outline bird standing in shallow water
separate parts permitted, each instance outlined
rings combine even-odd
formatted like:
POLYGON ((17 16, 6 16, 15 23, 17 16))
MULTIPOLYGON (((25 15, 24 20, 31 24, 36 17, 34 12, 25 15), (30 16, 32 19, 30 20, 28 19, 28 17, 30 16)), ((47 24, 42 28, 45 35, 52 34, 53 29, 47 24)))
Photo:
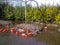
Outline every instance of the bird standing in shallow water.
POLYGON ((6 27, 5 29, 2 30, 3 33, 6 33, 7 31, 6 27))
POLYGON ((16 35, 19 35, 19 31, 16 31, 16 35))
POLYGON ((24 33, 21 34, 22 38, 26 38, 28 36, 24 33))
POLYGON ((24 33, 26 31, 22 29, 17 30, 21 33, 24 33))
POLYGON ((14 33, 14 28, 11 28, 10 32, 13 33, 14 33))

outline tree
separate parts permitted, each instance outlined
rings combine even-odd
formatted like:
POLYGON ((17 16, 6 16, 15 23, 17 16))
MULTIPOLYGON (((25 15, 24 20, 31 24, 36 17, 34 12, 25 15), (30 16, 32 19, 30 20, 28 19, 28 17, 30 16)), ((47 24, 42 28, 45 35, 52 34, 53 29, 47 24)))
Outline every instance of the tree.
POLYGON ((24 7, 21 7, 17 6, 14 11, 15 15, 15 19, 18 20, 24 20, 24 15, 25 15, 24 11, 24 7))
POLYGON ((56 25, 57 24, 60 24, 60 9, 58 13, 55 17, 56 22, 55 20, 56 25))
POLYGON ((4 8, 7 4, 3 3, 0 3, 0 19, 5 19, 5 15, 4 8))
POLYGON ((14 17, 12 16, 14 16, 13 11, 13 6, 9 5, 6 5, 4 9, 6 19, 11 19, 12 21, 14 17))
POLYGON ((54 6, 49 6, 48 8, 47 6, 46 13, 47 18, 46 16, 47 19, 47 22, 53 23, 55 21, 55 17, 57 14, 57 8, 54 6))

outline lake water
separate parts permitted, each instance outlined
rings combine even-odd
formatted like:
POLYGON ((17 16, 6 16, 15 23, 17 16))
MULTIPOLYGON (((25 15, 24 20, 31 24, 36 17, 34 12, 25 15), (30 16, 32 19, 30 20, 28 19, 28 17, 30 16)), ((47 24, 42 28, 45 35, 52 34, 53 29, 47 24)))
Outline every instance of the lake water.
POLYGON ((10 34, 12 33, 8 34, 4 34, 0 35, 0 45, 48 45, 48 44, 44 42, 40 42, 35 39, 36 38, 31 37, 27 38, 22 38, 19 34, 18 36, 15 34, 10 34))

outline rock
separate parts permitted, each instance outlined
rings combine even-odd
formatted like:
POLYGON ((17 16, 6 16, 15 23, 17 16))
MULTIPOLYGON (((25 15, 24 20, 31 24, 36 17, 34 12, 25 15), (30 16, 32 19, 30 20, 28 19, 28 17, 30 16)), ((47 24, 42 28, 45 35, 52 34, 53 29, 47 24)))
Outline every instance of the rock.
POLYGON ((12 25, 12 21, 8 21, 0 20, 0 26, 7 26, 7 25, 11 26, 12 25))

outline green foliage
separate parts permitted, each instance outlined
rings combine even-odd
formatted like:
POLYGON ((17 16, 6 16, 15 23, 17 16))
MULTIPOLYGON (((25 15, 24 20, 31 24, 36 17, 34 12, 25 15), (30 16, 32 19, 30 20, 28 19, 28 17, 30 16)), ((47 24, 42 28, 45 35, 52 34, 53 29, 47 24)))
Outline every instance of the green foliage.
POLYGON ((25 17, 25 6, 16 6, 16 7, 14 7, 12 5, 9 5, 9 4, 0 4, 0 9, 1 11, 0 11, 0 18, 6 18, 8 20, 9 18, 10 20, 20 20, 21 21, 21 20, 24 21, 25 20, 26 22, 28 22, 28 23, 32 21, 32 22, 35 22, 38 21, 39 23, 43 21, 44 23, 56 23, 56 24, 60 24, 60 6, 58 5, 57 6, 46 6, 46 5, 43 5, 39 7, 39 10, 38 7, 33 7, 30 5, 28 3, 27 8, 26 8, 27 10, 26 10, 26 17, 25 17), (26 20, 25 19, 26 19, 26 20))
POLYGON ((14 13, 15 19, 20 20, 24 20, 24 15, 25 15, 24 11, 24 7, 21 7, 17 6, 16 8, 15 6, 14 13))
POLYGON ((20 6, 14 7, 11 5, 6 5, 4 9, 6 19, 15 20, 23 20, 24 18, 24 7, 18 7, 20 6))
POLYGON ((55 17, 57 14, 57 8, 54 6, 50 6, 48 7, 47 7, 46 11, 47 21, 51 23, 53 23, 55 21, 55 17))
POLYGON ((54 18, 56 19, 56 23, 59 24, 60 24, 60 13, 54 18))
POLYGON ((5 18, 5 14, 4 14, 4 8, 8 4, 0 3, 0 19, 2 19, 2 18, 4 19, 5 18), (4 17, 4 18, 3 18, 4 17))
POLYGON ((9 5, 7 5, 7 7, 6 5, 4 9, 5 15, 5 17, 8 19, 12 19, 13 15, 13 7, 9 5))
MULTIPOLYGON (((27 9, 27 13, 26 17, 28 22, 31 21, 36 21, 40 22, 43 21, 45 23, 57 23, 58 22, 59 24, 60 19, 58 18, 59 21, 55 20, 57 19, 57 15, 58 15, 59 11, 58 9, 60 9, 60 8, 57 8, 60 6, 56 7, 58 6, 47 6, 43 5, 39 8, 41 10, 38 10, 38 8, 36 8, 32 7, 32 10, 30 6, 30 8, 26 7, 29 9, 27 9)), ((59 17, 60 16, 58 16, 58 17, 59 17)))

